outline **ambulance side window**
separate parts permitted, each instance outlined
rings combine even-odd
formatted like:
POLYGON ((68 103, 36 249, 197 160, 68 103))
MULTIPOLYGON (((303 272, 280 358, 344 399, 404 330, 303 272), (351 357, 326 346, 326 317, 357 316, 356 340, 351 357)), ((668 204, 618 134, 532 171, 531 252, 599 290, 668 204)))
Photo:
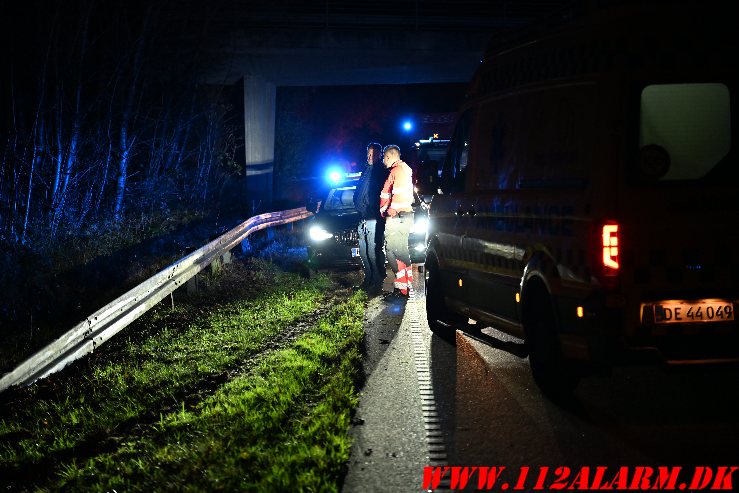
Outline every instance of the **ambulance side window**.
POLYGON ((466 171, 469 158, 469 143, 471 110, 467 110, 459 120, 449 145, 448 151, 443 164, 441 180, 441 187, 442 193, 456 193, 464 191, 466 171))

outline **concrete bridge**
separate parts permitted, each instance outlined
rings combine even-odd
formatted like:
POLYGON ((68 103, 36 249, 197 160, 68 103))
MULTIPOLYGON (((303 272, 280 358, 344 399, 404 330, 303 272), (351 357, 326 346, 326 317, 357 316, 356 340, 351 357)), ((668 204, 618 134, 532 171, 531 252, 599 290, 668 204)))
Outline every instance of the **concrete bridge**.
MULTIPOLYGON (((239 92, 243 89, 245 148, 244 154, 247 173, 247 191, 252 198, 271 189, 274 155, 276 88, 280 86, 319 86, 464 82, 470 79, 491 37, 514 29, 559 12, 568 2, 561 0, 412 0, 390 1, 327 0, 307 2, 283 0, 261 1, 223 0, 212 22, 211 31, 219 34, 213 48, 212 64, 207 70, 208 83, 236 86, 239 92)), ((271 203, 271 193, 259 199, 271 203)))

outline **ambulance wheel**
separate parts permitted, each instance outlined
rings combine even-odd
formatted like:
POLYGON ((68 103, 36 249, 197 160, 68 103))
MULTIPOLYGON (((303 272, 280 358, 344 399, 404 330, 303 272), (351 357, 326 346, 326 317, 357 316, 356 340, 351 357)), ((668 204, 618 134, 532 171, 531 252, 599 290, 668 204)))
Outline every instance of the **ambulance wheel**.
POLYGON ((578 384, 580 377, 570 362, 563 358, 558 336, 558 326, 554 308, 551 299, 543 287, 532 287, 533 291, 528 294, 528 299, 524 307, 524 327, 527 347, 529 354, 529 362, 534 380, 543 393, 553 400, 558 400, 567 398, 578 384))
POLYGON ((426 312, 429 326, 432 332, 444 338, 453 338, 455 333, 455 324, 460 324, 463 320, 462 316, 451 311, 446 305, 444 300, 445 295, 439 267, 438 263, 434 257, 430 257, 426 259, 424 276, 425 282, 426 304, 426 312))

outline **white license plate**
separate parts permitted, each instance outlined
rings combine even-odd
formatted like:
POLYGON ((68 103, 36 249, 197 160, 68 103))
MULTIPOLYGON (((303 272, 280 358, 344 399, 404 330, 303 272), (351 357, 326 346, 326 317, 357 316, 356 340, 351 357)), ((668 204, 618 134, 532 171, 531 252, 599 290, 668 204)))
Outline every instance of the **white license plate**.
POLYGON ((732 302, 721 300, 701 300, 697 301, 680 301, 656 303, 653 305, 655 323, 667 324, 672 323, 726 322, 734 320, 734 307, 732 302))
POLYGON ((357 257, 360 255, 359 252, 359 248, 357 247, 352 247, 351 249, 351 253, 352 257, 357 257))

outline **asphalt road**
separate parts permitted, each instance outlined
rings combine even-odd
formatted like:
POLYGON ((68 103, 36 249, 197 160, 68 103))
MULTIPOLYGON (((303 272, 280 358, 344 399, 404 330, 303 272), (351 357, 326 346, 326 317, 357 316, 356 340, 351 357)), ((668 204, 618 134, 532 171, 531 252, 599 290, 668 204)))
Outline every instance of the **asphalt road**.
MULTIPOLYGON (((418 363, 415 358, 412 330, 412 315, 417 315, 417 310, 412 309, 417 300, 404 303, 385 304, 379 296, 371 299, 365 315, 365 350, 364 371, 367 379, 361 392, 359 405, 353 420, 352 434, 354 439, 348 473, 344 481, 343 492, 402 492, 421 491, 423 468, 429 461, 417 368, 418 363)), ((386 282, 385 290, 392 290, 392 283, 386 282)))
MULTIPOLYGON (((633 481, 636 474, 649 472, 644 468, 681 467, 673 485, 679 490, 689 491, 696 470, 705 479, 707 472, 695 467, 710 467, 715 479, 719 466, 739 466, 739 367, 693 367, 673 369, 652 366, 616 368, 611 376, 584 378, 569 402, 555 404, 542 395, 532 380, 526 357, 517 356, 522 342, 486 327, 476 338, 458 331, 448 341, 430 333, 426 322, 421 273, 416 273, 416 294, 406 306, 386 306, 378 299, 371 300, 366 322, 367 378, 352 431, 356 440, 343 492, 400 492, 423 491, 423 467, 428 465, 493 466, 506 468, 490 490, 548 491, 556 478, 569 485, 586 468, 589 480, 575 486, 592 485, 597 467, 604 468, 601 485, 613 479, 633 481), (525 468, 529 471, 519 488, 515 486, 525 468), (621 467, 628 467, 620 479, 615 476, 621 467), (541 490, 534 486, 542 477, 541 490)), ((478 490, 479 471, 473 474, 467 490, 478 490)), ((739 470, 730 476, 739 485, 739 470)))

